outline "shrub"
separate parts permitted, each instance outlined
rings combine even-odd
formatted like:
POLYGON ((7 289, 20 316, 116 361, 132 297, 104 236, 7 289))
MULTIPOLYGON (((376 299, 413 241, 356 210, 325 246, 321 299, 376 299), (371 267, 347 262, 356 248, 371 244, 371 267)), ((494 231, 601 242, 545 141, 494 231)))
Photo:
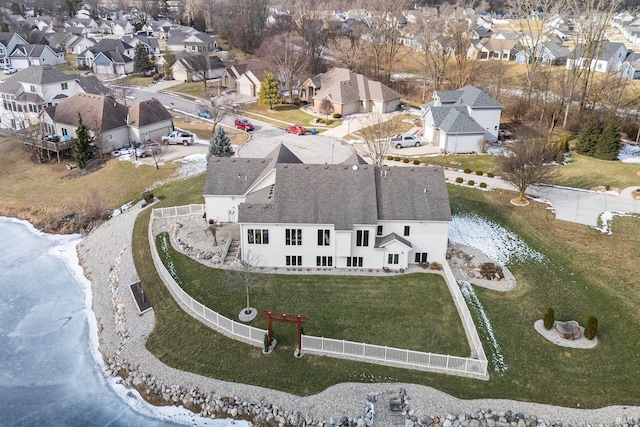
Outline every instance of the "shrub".
POLYGON ((589 339, 590 340, 594 339, 596 335, 598 323, 596 316, 592 315, 590 315, 587 320, 586 326, 585 327, 584 334, 585 338, 589 339))
POLYGON ((392 160, 395 158, 392 156, 387 156, 386 159, 388 160, 392 160))
POLYGON ((413 161, 414 166, 415 165, 419 165, 420 163, 420 161, 416 159, 416 160, 413 161))
POLYGON ((475 173, 477 176, 482 176, 483 174, 484 173, 480 170, 476 170, 475 173))
POLYGON ((149 204, 153 203, 154 199, 154 195, 153 192, 149 191, 145 191, 143 194, 144 201, 148 204, 149 204))
POLYGON ((474 186, 475 185, 475 181, 473 180, 468 180, 467 184, 470 186, 474 186))
POLYGON ((437 262, 431 262, 429 266, 430 269, 438 271, 441 271, 443 268, 441 264, 437 262))
POLYGON ((404 163, 409 163, 410 160, 407 158, 405 158, 401 161, 404 163))
POLYGON ((482 277, 488 280, 492 280, 495 279, 499 280, 505 277, 502 269, 499 265, 489 262, 485 262, 480 267, 480 273, 482 277))
POLYGON ((392 159, 395 161, 399 161, 401 160, 399 156, 396 156, 392 159))
POLYGON ((267 333, 265 333, 264 338, 264 351, 267 352, 269 351, 269 348, 271 344, 271 342, 269 338, 269 334, 267 333))
POLYGON ((461 183, 463 182, 463 178, 461 177, 457 177, 455 180, 456 183, 461 183))
POLYGON ((543 318, 543 323, 546 330, 550 330, 553 326, 555 319, 555 313, 553 308, 549 306, 543 318))
POLYGON ((486 188, 487 186, 488 185, 484 182, 481 182, 479 185, 480 188, 486 188))
POLYGON ((339 113, 335 113, 331 116, 335 119, 339 119, 342 118, 342 115, 339 113))
POLYGON ((469 168, 465 168, 464 171, 464 173, 468 173, 467 174, 471 173, 471 169, 469 168))
POLYGON ((492 178, 494 178, 495 175, 491 172, 488 172, 487 175, 487 177, 492 178))

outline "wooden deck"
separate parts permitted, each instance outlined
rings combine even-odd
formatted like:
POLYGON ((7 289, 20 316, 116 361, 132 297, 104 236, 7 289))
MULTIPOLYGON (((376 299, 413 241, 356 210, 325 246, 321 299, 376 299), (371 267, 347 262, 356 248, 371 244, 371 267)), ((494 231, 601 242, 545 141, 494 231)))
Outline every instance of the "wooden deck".
POLYGON ((47 156, 50 161, 51 157, 54 152, 58 163, 60 163, 60 154, 71 154, 72 140, 54 142, 41 140, 37 141, 31 140, 29 141, 24 141, 25 145, 31 146, 47 152, 47 156))

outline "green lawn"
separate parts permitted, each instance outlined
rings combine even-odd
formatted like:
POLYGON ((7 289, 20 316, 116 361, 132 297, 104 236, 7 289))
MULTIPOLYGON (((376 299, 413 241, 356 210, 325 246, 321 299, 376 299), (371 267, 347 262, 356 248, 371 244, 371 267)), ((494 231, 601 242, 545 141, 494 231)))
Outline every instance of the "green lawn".
MULTIPOLYGON (((251 305, 261 310, 308 315, 305 332, 311 335, 420 351, 468 357, 470 352, 458 314, 442 276, 435 274, 416 273, 402 276, 372 276, 269 274, 259 274, 259 285, 250 294, 251 305), (437 328, 437 324, 447 324, 448 328, 437 328)), ((235 319, 246 303, 245 290, 239 283, 243 280, 229 271, 209 268, 169 248, 168 253, 163 255, 165 265, 171 263, 184 290, 198 301, 228 318, 235 319)), ((287 346, 296 346, 295 328, 278 325, 278 341, 287 346)), ((266 330, 268 324, 259 316, 250 325, 266 330)), ((157 248, 163 247, 159 239, 168 239, 168 233, 158 236, 157 248)))
POLYGON ((342 123, 342 119, 333 119, 333 123, 329 125, 317 124, 312 122, 316 117, 303 111, 297 106, 293 104, 275 105, 271 111, 267 105, 261 105, 256 102, 249 104, 242 104, 243 111, 249 115, 256 114, 264 116, 273 119, 273 124, 280 127, 285 127, 290 124, 299 124, 305 127, 316 127, 318 131, 322 131, 323 129, 336 127, 342 123))
POLYGON ((478 170, 485 172, 492 172, 496 173, 495 164, 495 156, 486 154, 473 155, 455 154, 450 155, 428 156, 419 158, 420 161, 429 164, 459 169, 463 170, 467 168, 471 169, 473 173, 478 170))
POLYGON ((560 174, 553 183, 560 185, 588 189, 597 186, 609 186, 621 189, 632 186, 640 185, 640 177, 636 174, 640 169, 640 164, 623 163, 618 161, 607 161, 596 159, 583 155, 571 153, 571 162, 566 166, 559 168, 560 174))
MULTIPOLYGON (((154 305, 156 326, 146 346, 168 365, 226 380, 254 384, 304 395, 315 393, 333 384, 346 381, 395 381, 429 385, 462 398, 506 398, 567 406, 598 407, 613 404, 640 405, 640 383, 636 380, 640 366, 640 351, 637 346, 640 323, 640 288, 637 284, 637 260, 634 256, 640 244, 640 218, 616 218, 612 235, 604 235, 586 226, 553 220, 553 216, 544 205, 534 203, 526 208, 517 208, 508 203, 514 193, 501 191, 483 192, 458 186, 448 186, 454 213, 475 212, 517 233, 529 246, 545 255, 545 262, 512 263, 508 266, 519 282, 514 290, 504 293, 475 288, 492 327, 508 368, 503 374, 493 374, 489 382, 308 355, 300 359, 293 358, 291 341, 284 326, 275 333, 283 335, 283 342, 271 356, 262 356, 258 349, 234 341, 212 331, 182 312, 158 278, 151 261, 146 236, 147 211, 139 216, 134 233, 134 253, 137 269, 154 305), (586 350, 559 347, 545 340, 533 328, 534 320, 541 319, 548 306, 553 306, 558 320, 574 319, 584 324, 588 315, 595 314, 599 321, 598 336, 600 343, 596 349, 586 350)), ((200 201, 204 177, 200 176, 168 185, 153 192, 168 206, 200 201)), ((361 309, 344 310, 339 304, 335 313, 313 314, 313 318, 334 319, 341 326, 368 317, 361 309)), ((414 307, 416 318, 424 318, 423 305, 410 301, 411 296, 398 299, 387 297, 393 305, 414 307)), ((289 276, 294 285, 317 294, 322 287, 319 283, 298 284, 289 276)), ((424 322, 437 329, 457 328, 460 323, 424 322)), ((316 328, 339 331, 340 326, 313 324, 308 332, 315 334, 316 328)), ((220 308, 233 315, 242 304, 238 300, 229 303, 235 308, 220 308)), ((259 293, 271 291, 280 279, 266 285, 259 293)), ((391 326, 396 335, 403 336, 408 331, 391 326)), ((303 295, 284 297, 298 304, 303 295)), ((488 357, 493 357, 485 338, 481 334, 488 357)), ((204 298, 208 293, 204 284, 197 286, 204 298)), ((396 315, 396 310, 388 310, 384 320, 396 315)), ((334 284, 329 284, 323 289, 328 296, 334 284)), ((367 296, 361 296, 361 305, 367 301, 367 296)), ((389 289, 401 290, 392 283, 389 289)), ((373 322, 372 328, 378 327, 379 320, 373 322)), ((264 296, 256 294, 256 303, 264 296)), ((209 281, 211 288, 219 286, 209 281)))

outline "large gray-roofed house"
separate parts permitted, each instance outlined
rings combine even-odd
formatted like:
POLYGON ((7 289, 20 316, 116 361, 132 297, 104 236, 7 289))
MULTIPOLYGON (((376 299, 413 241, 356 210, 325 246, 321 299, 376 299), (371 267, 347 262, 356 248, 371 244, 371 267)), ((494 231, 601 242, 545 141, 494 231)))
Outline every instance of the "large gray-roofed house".
POLYGON ((448 226, 451 219, 450 207, 442 169, 433 167, 375 167, 367 164, 339 165, 303 164, 279 147, 266 159, 210 158, 204 190, 206 217, 210 222, 239 222, 243 257, 257 256, 263 266, 274 267, 299 266, 306 267, 407 268, 410 263, 425 263, 427 258, 443 262, 447 246, 448 226), (277 162, 279 158, 293 163, 277 162))
POLYGON ((130 130, 130 140, 137 142, 144 142, 150 140, 159 139, 162 135, 170 132, 173 128, 172 114, 156 99, 152 99, 139 102, 133 105, 128 108, 128 123, 130 130))
POLYGON ((458 90, 434 92, 433 101, 422 106, 424 123, 423 140, 433 145, 438 145, 443 153, 461 153, 482 152, 484 148, 484 141, 496 141, 498 136, 502 106, 499 102, 478 88, 471 86, 466 86, 458 90))

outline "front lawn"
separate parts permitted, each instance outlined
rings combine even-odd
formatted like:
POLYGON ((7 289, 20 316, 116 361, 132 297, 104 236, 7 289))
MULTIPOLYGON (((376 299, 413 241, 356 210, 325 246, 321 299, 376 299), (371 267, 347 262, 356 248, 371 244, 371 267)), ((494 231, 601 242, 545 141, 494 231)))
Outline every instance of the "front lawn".
POLYGON ((608 186, 621 189, 636 185, 640 182, 637 172, 640 171, 640 164, 624 163, 617 161, 610 161, 600 160, 573 152, 571 155, 571 162, 567 165, 559 168, 560 174, 554 181, 555 184, 565 186, 587 189, 597 186, 608 186))
POLYGON ((342 123, 342 119, 330 119, 334 122, 329 125, 317 124, 312 122, 316 117, 301 110, 300 107, 293 104, 283 104, 274 106, 271 111, 267 105, 261 105, 256 102, 242 105, 244 112, 250 115, 251 113, 267 117, 274 120, 276 126, 285 127, 290 124, 299 124, 307 128, 311 127, 315 127, 320 131, 324 128, 334 128, 342 123))

